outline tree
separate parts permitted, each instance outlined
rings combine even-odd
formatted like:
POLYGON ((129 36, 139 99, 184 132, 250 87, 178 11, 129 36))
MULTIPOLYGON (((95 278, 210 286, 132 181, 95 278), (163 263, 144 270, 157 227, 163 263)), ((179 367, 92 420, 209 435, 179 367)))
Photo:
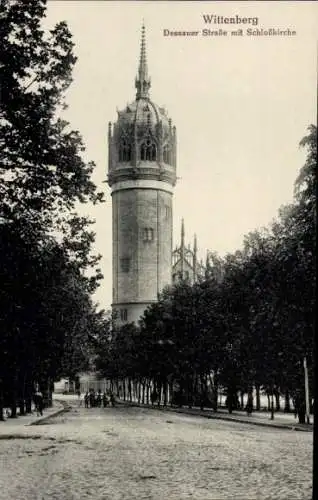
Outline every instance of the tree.
POLYGON ((12 1, 1 2, 0 33, 1 42, 0 55, 1 74, 0 155, 0 172, 2 179, 0 187, 0 217, 10 220, 23 213, 35 222, 45 224, 47 228, 60 227, 65 223, 64 210, 67 215, 77 202, 84 203, 88 201, 95 203, 103 199, 91 179, 94 163, 84 163, 81 155, 85 148, 79 133, 70 129, 70 125, 59 116, 65 106, 64 95, 72 80, 71 76, 76 59, 74 55, 72 38, 65 22, 61 22, 47 34, 41 29, 41 22, 45 15, 46 1, 42 0, 12 1))
POLYGON ((0 237, 2 258, 0 268, 1 287, 0 294, 0 321, 2 336, 0 340, 1 350, 1 376, 11 395, 12 405, 17 399, 26 400, 25 393, 29 396, 35 381, 43 384, 46 390, 49 382, 63 375, 74 377, 79 370, 87 367, 89 350, 89 335, 93 329, 93 323, 98 315, 92 303, 88 282, 80 273, 77 266, 69 260, 63 248, 51 238, 46 238, 45 245, 42 240, 34 239, 34 233, 30 233, 30 238, 26 239, 15 225, 0 225, 0 237))
POLYGON ((1 277, 0 304, 2 375, 2 384, 11 399, 14 414, 17 398, 24 399, 26 385, 30 393, 35 380, 46 382, 63 373, 73 374, 88 363, 86 352, 88 342, 87 335, 94 323, 94 317, 98 314, 91 298, 102 276, 98 266, 99 256, 91 255, 95 235, 90 228, 93 221, 86 217, 80 217, 77 212, 78 204, 102 202, 103 197, 91 179, 94 164, 83 160, 84 145, 79 133, 72 130, 69 124, 61 118, 65 103, 65 93, 72 80, 72 72, 76 59, 73 53, 74 44, 67 26, 64 22, 59 23, 48 33, 43 30, 41 23, 45 16, 46 0, 2 0, 0 8, 0 68, 0 242, 2 253, 0 272, 1 277))

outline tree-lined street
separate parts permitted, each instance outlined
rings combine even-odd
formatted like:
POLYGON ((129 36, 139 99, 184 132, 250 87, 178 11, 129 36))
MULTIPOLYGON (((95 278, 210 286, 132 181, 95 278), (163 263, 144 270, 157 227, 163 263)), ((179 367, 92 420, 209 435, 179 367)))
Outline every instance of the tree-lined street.
POLYGON ((32 498, 39 500, 103 499, 116 500, 123 499, 183 500, 187 499, 208 500, 309 499, 311 494, 311 478, 312 464, 311 457, 312 433, 264 428, 213 420, 161 411, 121 407, 104 409, 89 409, 73 407, 72 411, 50 420, 42 425, 20 428, 8 439, 1 439, 0 498, 32 498))
MULTIPOLYGON (((294 184, 294 199, 282 207, 267 227, 246 233, 241 249, 220 257, 211 249, 205 262, 205 273, 192 280, 181 272, 177 282, 157 291, 155 298, 137 323, 125 323, 128 315, 107 312, 97 303, 95 294, 103 278, 100 266, 101 256, 96 252, 94 222, 90 215, 94 206, 104 201, 102 187, 94 181, 95 164, 87 159, 83 137, 63 118, 77 56, 69 25, 62 19, 49 30, 45 28, 46 0, 0 0, 0 426, 0 498, 50 500, 95 499, 214 500, 310 499, 311 495, 312 467, 312 430, 314 362, 314 314, 316 299, 316 200, 317 128, 313 123, 298 137, 305 156, 294 184), (31 411, 36 402, 38 414, 50 415, 54 382, 64 378, 78 392, 83 371, 97 387, 85 387, 93 400, 101 391, 99 384, 108 388, 111 402, 116 395, 123 402, 113 408, 85 408, 73 403, 72 410, 30 426, 37 418, 31 411), (237 414, 274 420, 293 419, 293 409, 303 432, 267 427, 259 427, 234 421, 237 414), (211 421, 198 415, 203 407, 211 411, 211 421), (261 416, 261 397, 266 400, 267 417, 261 416), (184 414, 159 409, 171 404, 184 414), (158 405, 157 410, 140 406, 150 403, 158 405), (229 420, 216 419, 222 412, 227 414, 229 420), (137 401, 140 408, 128 404, 137 401)), ((160 242, 154 228, 146 227, 148 245, 160 242)), ((106 288, 111 289, 111 281, 104 280, 106 288)), ((138 240, 139 225, 133 226, 138 240)), ((124 263, 125 255, 114 255, 124 263)), ((170 208, 165 206, 165 214, 170 217, 170 208)))

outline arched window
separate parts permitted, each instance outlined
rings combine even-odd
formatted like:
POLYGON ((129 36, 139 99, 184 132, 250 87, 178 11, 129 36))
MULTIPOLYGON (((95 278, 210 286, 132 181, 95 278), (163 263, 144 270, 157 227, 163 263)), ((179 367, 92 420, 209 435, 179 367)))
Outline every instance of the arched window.
POLYGON ((141 161, 156 161, 157 154, 156 145, 149 139, 146 140, 146 141, 141 144, 140 151, 140 157, 141 161))
POLYGON ((164 163, 170 164, 171 162, 171 150, 169 145, 167 144, 166 144, 163 149, 163 159, 164 163))
POLYGON ((122 140, 119 147, 119 162, 127 162, 131 161, 131 146, 124 140, 122 140))

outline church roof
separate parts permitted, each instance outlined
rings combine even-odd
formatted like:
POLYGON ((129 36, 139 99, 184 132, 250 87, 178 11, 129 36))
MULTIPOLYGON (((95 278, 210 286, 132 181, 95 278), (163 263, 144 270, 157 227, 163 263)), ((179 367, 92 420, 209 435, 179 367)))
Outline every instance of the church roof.
POLYGON ((159 125, 161 121, 163 129, 169 129, 170 127, 169 119, 164 108, 158 106, 148 97, 143 97, 128 104, 124 110, 118 111, 118 120, 119 124, 127 123, 128 124, 144 125, 148 127, 153 128, 159 125))

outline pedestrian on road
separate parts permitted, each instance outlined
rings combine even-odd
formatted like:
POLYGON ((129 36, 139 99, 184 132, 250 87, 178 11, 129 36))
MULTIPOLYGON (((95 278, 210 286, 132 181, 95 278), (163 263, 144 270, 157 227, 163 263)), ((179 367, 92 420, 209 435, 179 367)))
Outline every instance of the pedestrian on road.
POLYGON ((89 396, 89 400, 90 406, 91 408, 95 406, 95 393, 94 389, 91 389, 90 392, 89 396))
POLYGON ((89 406, 89 394, 90 393, 86 392, 84 398, 85 409, 86 408, 90 407, 89 406))
POLYGON ((103 407, 106 408, 108 406, 109 402, 106 392, 104 392, 103 395, 103 407))
POLYGON ((81 394, 80 390, 77 391, 78 402, 78 406, 81 406, 82 405, 82 401, 81 394))
POLYGON ((41 391, 39 390, 37 390, 34 397, 34 403, 36 408, 37 414, 37 416, 42 416, 43 414, 43 395, 41 391))
POLYGON ((246 409, 247 415, 251 415, 253 410, 253 397, 251 393, 249 393, 248 396, 246 407, 246 409))
POLYGON ((97 407, 101 407, 102 400, 102 396, 101 391, 99 388, 96 401, 97 405, 97 407))
POLYGON ((111 392, 110 396, 110 400, 112 407, 115 407, 115 398, 113 392, 111 392))
POLYGON ((83 406, 83 400, 84 398, 80 392, 78 399, 78 406, 83 406))
POLYGON ((155 389, 154 389, 151 394, 150 397, 152 406, 153 405, 155 404, 155 403, 158 399, 158 395, 155 389))

